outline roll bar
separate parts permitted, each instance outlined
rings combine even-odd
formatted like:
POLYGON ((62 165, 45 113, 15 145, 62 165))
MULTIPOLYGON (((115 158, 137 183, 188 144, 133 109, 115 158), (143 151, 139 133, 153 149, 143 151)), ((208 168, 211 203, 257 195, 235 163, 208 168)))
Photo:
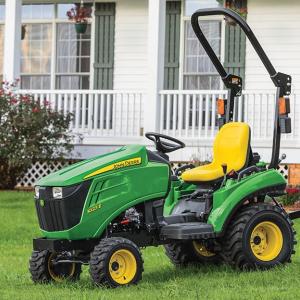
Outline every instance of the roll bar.
POLYGON ((272 159, 269 168, 276 168, 279 163, 280 139, 281 135, 279 111, 278 109, 279 105, 279 98, 281 97, 290 95, 291 91, 291 76, 276 71, 274 67, 249 26, 242 17, 230 9, 222 8, 211 8, 207 9, 200 9, 193 13, 191 20, 192 27, 198 39, 221 77, 228 91, 228 96, 225 123, 229 122, 233 120, 234 98, 241 95, 242 89, 242 78, 236 75, 228 74, 204 35, 199 24, 199 17, 215 15, 223 15, 235 21, 239 25, 246 35, 269 74, 272 81, 277 89, 276 98, 275 123, 273 136, 272 159))

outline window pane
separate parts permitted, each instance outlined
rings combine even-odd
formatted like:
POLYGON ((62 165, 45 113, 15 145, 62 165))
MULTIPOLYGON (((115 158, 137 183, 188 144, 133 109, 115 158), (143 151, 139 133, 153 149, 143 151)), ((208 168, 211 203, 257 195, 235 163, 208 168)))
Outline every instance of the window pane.
POLYGON ((51 71, 51 46, 52 32, 52 28, 51 24, 26 24, 26 32, 24 40, 22 40, 21 45, 21 73, 32 74, 49 74, 51 71))
POLYGON ((5 20, 5 5, 0 5, 0 20, 3 21, 5 20))
POLYGON ((37 90, 44 89, 50 89, 50 76, 38 76, 32 75, 34 76, 28 75, 22 75, 21 78, 21 88, 24 89, 39 89, 37 90))
POLYGON ((216 7, 220 6, 220 3, 216 0, 186 0, 185 3, 185 15, 188 16, 192 15, 195 11, 201 8, 209 8, 216 7))
POLYGON ((50 19, 54 18, 54 5, 52 4, 37 4, 33 5, 23 5, 22 8, 22 19, 50 19))
POLYGON ((57 89, 64 89, 68 90, 70 89, 74 90, 83 89, 89 89, 89 77, 88 75, 84 75, 80 76, 74 75, 70 76, 66 75, 59 75, 57 76, 56 77, 56 83, 57 89))
POLYGON ((3 64, 4 48, 3 50, 4 42, 4 25, 0 25, 0 74, 3 74, 3 64))
MULTIPOLYGON (((184 89, 210 89, 213 87, 214 89, 219 88, 219 79, 217 82, 214 78, 218 78, 218 74, 203 48, 196 37, 192 29, 191 25, 188 20, 185 24, 185 46, 184 73, 184 89)), ((201 21, 201 27, 210 44, 219 58, 220 56, 221 34, 221 21, 201 21)))
POLYGON ((67 89, 89 89, 88 73, 90 72, 90 56, 91 44, 90 25, 88 25, 88 29, 85 35, 80 35, 76 33, 74 24, 65 23, 57 24, 57 40, 56 45, 57 49, 56 66, 56 70, 58 74, 56 82, 57 84, 56 88, 67 89))
POLYGON ((58 4, 57 13, 57 18, 62 19, 67 19, 66 12, 67 14, 67 10, 68 11, 76 5, 72 4, 58 4))

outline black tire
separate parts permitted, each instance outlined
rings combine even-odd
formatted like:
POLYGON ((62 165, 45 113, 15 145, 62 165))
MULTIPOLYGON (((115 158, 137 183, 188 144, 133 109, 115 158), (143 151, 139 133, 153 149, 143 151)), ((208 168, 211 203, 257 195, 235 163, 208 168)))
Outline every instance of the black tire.
POLYGON ((112 238, 103 238, 91 254, 90 263, 90 274, 94 283, 99 286, 103 285, 104 286, 114 288, 125 285, 136 284, 142 279, 143 265, 143 261, 140 250, 134 243, 127 239, 119 237, 112 238))
POLYGON ((263 203, 246 206, 237 214, 233 218, 226 231, 223 242, 223 252, 225 261, 233 266, 243 270, 258 269, 267 269, 284 263, 291 262, 291 255, 295 253, 294 249, 295 241, 295 232, 293 228, 293 224, 288 215, 282 208, 271 204, 263 203), (271 230, 267 228, 270 226, 271 230))
POLYGON ((33 282, 38 283, 61 282, 67 280, 75 281, 80 279, 81 269, 81 264, 73 263, 61 263, 54 266, 50 264, 52 259, 56 254, 56 253, 46 250, 43 251, 33 251, 29 263, 29 270, 31 274, 31 278, 33 282))
POLYGON ((177 242, 173 242, 169 244, 164 245, 166 251, 165 252, 168 257, 173 264, 178 267, 184 267, 190 264, 217 264, 221 262, 219 255, 211 252, 211 255, 204 255, 200 253, 197 249, 195 243, 199 243, 195 241, 179 241, 177 242))

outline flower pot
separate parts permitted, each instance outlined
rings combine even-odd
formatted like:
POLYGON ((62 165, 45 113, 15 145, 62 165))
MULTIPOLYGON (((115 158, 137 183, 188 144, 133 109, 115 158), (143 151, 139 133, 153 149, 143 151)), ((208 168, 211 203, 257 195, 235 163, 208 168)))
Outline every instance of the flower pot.
POLYGON ((85 33, 87 29, 87 25, 89 24, 85 23, 75 23, 75 28, 77 33, 79 34, 83 34, 85 33))

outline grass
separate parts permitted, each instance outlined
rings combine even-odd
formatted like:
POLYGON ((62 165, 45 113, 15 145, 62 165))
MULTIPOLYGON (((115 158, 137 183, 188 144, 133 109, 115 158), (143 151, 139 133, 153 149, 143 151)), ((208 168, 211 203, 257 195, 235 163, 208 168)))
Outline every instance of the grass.
MULTIPOLYGON (((91 284, 87 268, 85 267, 80 282, 72 283, 41 285, 36 285, 31 282, 28 270, 28 261, 31 251, 31 239, 40 235, 32 199, 32 192, 0 192, 0 295, 0 299, 86 299, 90 300, 95 299, 152 299, 265 299, 299 299, 300 283, 300 249, 297 245, 297 253, 293 258, 293 263, 268 271, 239 272, 227 266, 207 266, 199 268, 191 267, 184 269, 177 269, 173 267, 166 257, 162 248, 150 247, 143 251, 145 263, 145 269, 143 279, 139 285, 112 290, 96 287, 91 284)), ((298 220, 295 225, 299 232, 300 224, 298 220)))

